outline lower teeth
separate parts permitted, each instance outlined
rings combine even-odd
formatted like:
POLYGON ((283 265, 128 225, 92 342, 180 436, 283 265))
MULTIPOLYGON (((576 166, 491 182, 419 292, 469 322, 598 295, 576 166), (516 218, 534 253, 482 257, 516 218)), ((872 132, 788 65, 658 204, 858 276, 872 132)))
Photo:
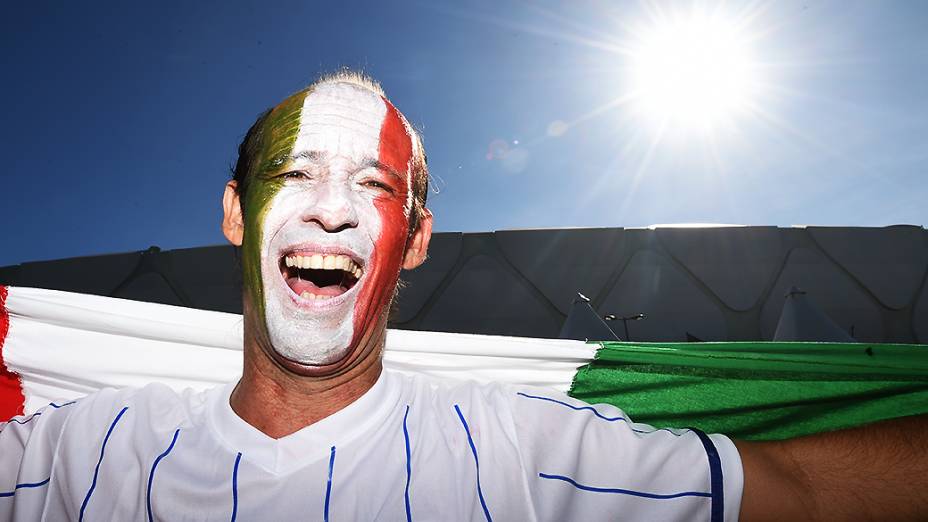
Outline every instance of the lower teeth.
POLYGON ((301 294, 301 298, 308 300, 323 300, 332 298, 333 296, 321 295, 313 294, 307 291, 305 291, 301 294))

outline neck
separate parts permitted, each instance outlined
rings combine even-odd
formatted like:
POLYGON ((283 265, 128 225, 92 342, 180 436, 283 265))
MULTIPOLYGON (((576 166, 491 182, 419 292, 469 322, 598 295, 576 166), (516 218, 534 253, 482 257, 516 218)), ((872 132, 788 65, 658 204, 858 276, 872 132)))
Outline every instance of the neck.
POLYGON ((376 382, 382 372, 381 353, 385 337, 384 324, 375 335, 366 336, 355 352, 354 363, 328 376, 306 376, 284 369, 260 346, 254 336, 246 334, 245 357, 242 377, 231 396, 230 404, 234 412, 245 421, 270 437, 277 439, 293 433, 333 414, 349 405, 370 389, 376 382))

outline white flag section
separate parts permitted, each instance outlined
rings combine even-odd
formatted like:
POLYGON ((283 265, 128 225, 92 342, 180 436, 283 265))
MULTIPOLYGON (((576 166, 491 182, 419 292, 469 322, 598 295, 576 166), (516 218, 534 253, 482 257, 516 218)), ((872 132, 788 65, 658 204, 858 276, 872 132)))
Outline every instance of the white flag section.
MULTIPOLYGON (((70 400, 106 387, 143 386, 150 382, 161 382, 175 389, 192 388, 201 389, 238 379, 242 363, 242 319, 240 315, 43 289, 9 287, 5 307, 10 322, 6 339, 0 339, 3 361, 9 370, 20 375, 27 414, 56 400, 70 400)), ((394 370, 423 373, 442 378, 499 381, 536 385, 567 391, 578 368, 591 361, 598 346, 577 341, 394 330, 388 332, 383 365, 394 370)))

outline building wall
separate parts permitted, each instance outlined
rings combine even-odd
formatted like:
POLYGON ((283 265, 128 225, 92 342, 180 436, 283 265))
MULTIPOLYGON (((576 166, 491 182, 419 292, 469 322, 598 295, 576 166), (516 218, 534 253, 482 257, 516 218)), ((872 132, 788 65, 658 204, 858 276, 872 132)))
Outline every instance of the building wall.
MULTIPOLYGON (((643 312, 646 319, 628 323, 631 340, 684 341, 688 335, 704 340, 767 340, 772 338, 788 288, 798 286, 833 321, 863 342, 928 342, 928 232, 917 226, 895 226, 882 228, 821 227, 790 228, 762 227, 624 229, 619 228, 504 231, 485 233, 441 233, 434 235, 429 260, 419 269, 403 273, 404 287, 391 316, 391 325, 396 328, 556 338, 577 291, 586 295, 599 313, 628 316, 643 312)), ((237 259, 232 247, 206 247, 171 251, 151 251, 34 263, 0 268, 0 283, 51 288, 235 312, 242 311, 237 259)))

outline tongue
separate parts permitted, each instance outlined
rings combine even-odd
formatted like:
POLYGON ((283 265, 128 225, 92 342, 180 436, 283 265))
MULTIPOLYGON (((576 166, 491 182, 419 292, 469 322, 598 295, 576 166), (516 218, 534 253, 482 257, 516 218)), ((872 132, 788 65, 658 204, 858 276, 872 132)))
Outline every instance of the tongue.
POLYGON ((298 278, 287 278, 287 283, 294 292, 298 295, 302 295, 303 292, 308 292, 316 295, 335 296, 340 295, 346 291, 346 289, 340 285, 332 285, 321 287, 316 286, 313 282, 298 278))

